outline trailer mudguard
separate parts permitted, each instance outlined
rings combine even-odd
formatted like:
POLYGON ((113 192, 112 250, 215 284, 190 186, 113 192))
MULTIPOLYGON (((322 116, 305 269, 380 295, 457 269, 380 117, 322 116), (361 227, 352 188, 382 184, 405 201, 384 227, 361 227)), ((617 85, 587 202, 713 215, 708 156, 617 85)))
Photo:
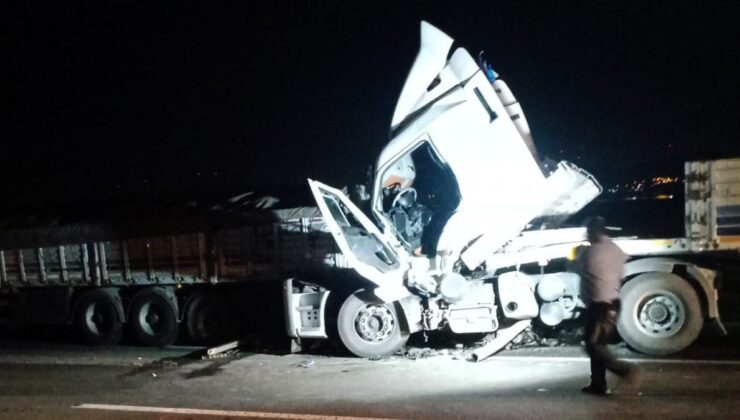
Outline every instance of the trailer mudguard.
POLYGON ((717 275, 716 271, 700 267, 694 264, 688 262, 670 258, 644 258, 628 262, 625 266, 624 277, 629 278, 634 277, 635 275, 647 272, 662 272, 673 273, 679 266, 684 268, 690 277, 687 281, 691 283, 700 290, 706 304, 707 314, 708 318, 719 320, 720 316, 718 306, 718 293, 715 284, 715 280, 717 275))

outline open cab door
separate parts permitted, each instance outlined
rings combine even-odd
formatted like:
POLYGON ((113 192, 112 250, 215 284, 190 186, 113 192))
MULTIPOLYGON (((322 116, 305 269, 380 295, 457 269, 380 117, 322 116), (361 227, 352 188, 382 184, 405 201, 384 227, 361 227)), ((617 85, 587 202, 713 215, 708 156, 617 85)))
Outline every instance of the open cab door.
POLYGON ((374 292, 377 297, 387 302, 404 298, 410 294, 408 290, 404 285, 404 274, 408 265, 406 261, 408 257, 401 247, 393 246, 368 217, 339 190, 328 186, 317 181, 309 180, 309 184, 328 229, 331 233, 339 248, 350 266, 362 276, 378 286, 374 292))

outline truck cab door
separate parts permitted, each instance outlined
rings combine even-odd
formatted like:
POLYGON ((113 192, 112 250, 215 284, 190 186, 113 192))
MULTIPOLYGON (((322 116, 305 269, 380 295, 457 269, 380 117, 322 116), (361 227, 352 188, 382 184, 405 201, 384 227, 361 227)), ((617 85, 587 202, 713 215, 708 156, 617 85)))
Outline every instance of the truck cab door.
POLYGON ((365 278, 378 286, 374 293, 381 299, 388 302, 404 298, 410 294, 408 290, 404 285, 404 275, 407 265, 406 260, 407 256, 399 252, 399 247, 393 246, 365 214, 340 191, 317 181, 309 180, 309 184, 328 229, 339 247, 349 266, 365 278))

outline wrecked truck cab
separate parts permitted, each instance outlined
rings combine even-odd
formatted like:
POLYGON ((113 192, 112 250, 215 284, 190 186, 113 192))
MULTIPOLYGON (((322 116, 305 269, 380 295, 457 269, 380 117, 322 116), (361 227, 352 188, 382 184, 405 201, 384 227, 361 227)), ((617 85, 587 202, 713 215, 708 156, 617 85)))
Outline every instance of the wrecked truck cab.
POLYGON ((433 257, 442 255, 451 262, 461 259, 471 271, 482 263, 488 255, 516 236, 535 218, 556 213, 570 214, 579 210, 599 194, 602 189, 588 173, 567 162, 561 162, 551 174, 543 170, 522 109, 504 82, 499 79, 492 81, 465 49, 459 48, 447 59, 453 40, 430 24, 421 22, 421 47, 400 95, 391 124, 392 139, 379 156, 374 177, 372 211, 385 233, 406 239, 407 245, 419 244, 421 248, 407 246, 406 252, 433 257), (409 190, 416 190, 416 205, 429 210, 428 219, 409 217, 399 221, 397 206, 388 207, 388 196, 397 196, 409 190), (408 244, 409 233, 416 233, 421 239, 408 244), (410 226, 410 232, 403 231, 410 226))
MULTIPOLYGON (((491 333, 488 343, 471 354, 476 361, 495 353, 527 328, 544 327, 549 332, 577 318, 585 306, 580 294, 581 278, 565 261, 575 248, 585 244, 585 228, 534 228, 542 223, 565 218, 583 208, 602 191, 590 174, 569 162, 542 164, 521 107, 507 85, 483 62, 481 66, 461 47, 449 55, 453 39, 424 21, 421 26, 421 47, 401 93, 391 123, 391 139, 378 158, 368 216, 340 191, 315 181, 309 182, 327 227, 341 250, 342 259, 363 278, 343 275, 337 288, 297 287, 287 279, 285 289, 288 335, 297 338, 328 337, 325 321, 334 324, 342 342, 351 353, 363 357, 386 356, 399 350, 412 332, 442 330, 455 334, 491 333), (329 293, 341 307, 326 314, 329 293)), ((672 354, 687 347, 698 337, 703 318, 719 320, 716 283, 717 271, 694 264, 697 253, 709 254, 722 246, 736 249, 735 245, 721 244, 721 230, 710 243, 696 235, 696 225, 720 226, 720 211, 708 211, 706 194, 699 206, 687 195, 687 237, 666 239, 615 238, 615 242, 633 259, 625 266, 622 313, 618 322, 619 333, 632 348, 654 355, 672 354)), ((737 159, 687 166, 687 180, 695 176, 695 169, 716 166, 717 174, 686 186, 712 192, 717 182, 736 182, 737 159)), ((719 208, 727 205, 726 188, 715 192, 719 208)))
MULTIPOLYGON (((570 163, 562 162, 552 171, 543 170, 521 108, 503 80, 492 80, 464 48, 458 48, 449 56, 452 39, 424 21, 421 26, 421 48, 402 90, 391 122, 391 139, 378 158, 373 182, 370 209, 374 222, 339 190, 310 179, 311 189, 328 228, 349 266, 369 282, 344 300, 336 320, 341 341, 354 354, 368 357, 396 352, 411 332, 444 329, 457 333, 487 333, 503 328, 523 328, 539 313, 534 288, 541 279, 522 275, 497 284, 491 255, 504 252, 503 246, 519 235, 532 220, 543 216, 576 212, 598 195, 602 189, 590 175, 570 163)), ((571 304, 558 319, 575 317, 571 304)))

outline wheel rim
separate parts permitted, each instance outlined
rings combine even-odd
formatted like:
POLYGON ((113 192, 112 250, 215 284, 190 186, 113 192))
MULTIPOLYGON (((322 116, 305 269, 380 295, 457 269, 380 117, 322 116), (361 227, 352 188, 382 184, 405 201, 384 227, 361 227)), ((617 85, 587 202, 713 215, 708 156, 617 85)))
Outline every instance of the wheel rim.
POLYGON ((164 315, 160 307, 149 302, 148 302, 141 306, 139 313, 139 324, 144 332, 149 335, 157 335, 162 330, 164 322, 163 319, 164 315))
POLYGON ((355 330, 358 336, 365 341, 371 343, 381 343, 390 339, 397 327, 394 316, 390 309, 386 305, 376 304, 365 304, 357 313, 354 320, 355 330))
POLYGON ((102 335, 110 329, 111 322, 102 305, 98 303, 92 303, 87 308, 85 312, 85 323, 88 330, 95 335, 102 335))
POLYGON ((661 291, 656 293, 654 292, 645 295, 640 299, 635 312, 635 321, 640 330, 647 335, 654 337, 664 338, 676 335, 686 321, 686 313, 684 305, 681 299, 676 295, 667 291, 661 291))

